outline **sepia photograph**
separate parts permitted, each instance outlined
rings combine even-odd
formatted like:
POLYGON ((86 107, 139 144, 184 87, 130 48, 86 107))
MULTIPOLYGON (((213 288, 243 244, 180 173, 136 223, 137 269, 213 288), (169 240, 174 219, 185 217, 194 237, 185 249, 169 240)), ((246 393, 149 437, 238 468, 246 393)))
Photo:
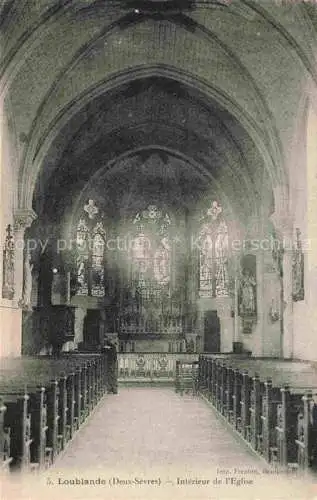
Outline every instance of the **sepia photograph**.
POLYGON ((0 0, 0 500, 289 500, 317 500, 317 0, 0 0))

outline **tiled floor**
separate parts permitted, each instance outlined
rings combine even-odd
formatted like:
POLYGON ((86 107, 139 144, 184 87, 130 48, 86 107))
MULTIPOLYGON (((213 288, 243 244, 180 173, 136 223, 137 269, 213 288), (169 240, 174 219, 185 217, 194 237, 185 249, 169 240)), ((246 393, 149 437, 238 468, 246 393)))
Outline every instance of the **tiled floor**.
POLYGON ((317 490, 310 479, 286 477, 285 471, 270 471, 265 462, 254 454, 226 425, 206 402, 199 398, 188 395, 182 396, 167 388, 121 388, 118 395, 106 396, 56 461, 53 467, 39 478, 39 483, 44 489, 38 498, 45 499, 92 498, 153 500, 161 498, 208 499, 243 499, 292 498, 303 500, 307 498, 317 499, 317 490), (140 481, 153 481, 150 485, 140 481))

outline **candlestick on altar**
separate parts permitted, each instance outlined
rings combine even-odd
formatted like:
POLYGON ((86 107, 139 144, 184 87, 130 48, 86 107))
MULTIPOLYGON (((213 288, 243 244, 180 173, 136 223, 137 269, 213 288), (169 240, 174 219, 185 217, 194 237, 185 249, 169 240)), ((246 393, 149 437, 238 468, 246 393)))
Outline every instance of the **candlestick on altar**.
POLYGON ((234 340, 235 342, 239 342, 239 322, 238 313, 239 315, 238 306, 238 285, 239 287, 238 281, 238 277, 236 273, 234 284, 234 340))
POLYGON ((67 304, 70 304, 71 296, 71 285, 70 287, 71 281, 71 273, 69 272, 67 272, 67 292, 66 296, 67 304))

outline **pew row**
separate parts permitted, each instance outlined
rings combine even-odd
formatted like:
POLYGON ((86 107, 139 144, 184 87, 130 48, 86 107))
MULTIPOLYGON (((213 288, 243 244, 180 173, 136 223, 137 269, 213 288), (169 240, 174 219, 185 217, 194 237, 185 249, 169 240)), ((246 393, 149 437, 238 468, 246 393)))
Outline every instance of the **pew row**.
POLYGON ((219 413, 225 417, 233 428, 260 454, 269 462, 274 462, 284 467, 291 468, 300 468, 306 470, 316 466, 317 458, 317 407, 314 400, 317 393, 317 374, 315 369, 309 362, 276 359, 254 358, 243 356, 233 356, 229 354, 209 355, 200 355, 199 364, 199 390, 213 405, 219 413))
POLYGON ((106 354, 87 355, 78 353, 55 359, 48 357, 27 358, 3 360, 0 369, 0 395, 1 399, 0 422, 0 447, 2 459, 2 469, 9 470, 17 469, 22 470, 31 470, 44 468, 50 466, 57 456, 81 425, 107 390, 108 378, 108 363, 106 354))

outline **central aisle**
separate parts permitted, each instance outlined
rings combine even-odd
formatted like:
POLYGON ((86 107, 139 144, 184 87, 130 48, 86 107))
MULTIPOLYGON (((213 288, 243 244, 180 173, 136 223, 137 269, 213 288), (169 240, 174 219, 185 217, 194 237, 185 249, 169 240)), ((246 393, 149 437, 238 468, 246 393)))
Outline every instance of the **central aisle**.
POLYGON ((120 470, 132 464, 136 469, 163 466, 174 466, 198 469, 205 469, 213 464, 230 467, 240 465, 250 467, 261 463, 247 447, 241 447, 241 442, 234 439, 223 424, 202 399, 189 396, 181 396, 168 388, 121 388, 118 395, 108 395, 97 409, 92 417, 76 436, 64 455, 56 461, 55 466, 65 468, 86 468, 88 463, 92 468, 100 466, 106 468, 110 467, 120 470))
POLYGON ((72 499, 110 499, 138 500, 175 499, 244 499, 254 500, 271 498, 303 500, 317 498, 317 490, 309 478, 291 478, 283 471, 272 471, 262 459, 256 456, 246 444, 230 430, 209 404, 200 398, 187 395, 182 396, 167 388, 121 388, 118 395, 105 396, 53 466, 35 480, 27 479, 22 489, 11 491, 9 498, 57 500, 72 499))

